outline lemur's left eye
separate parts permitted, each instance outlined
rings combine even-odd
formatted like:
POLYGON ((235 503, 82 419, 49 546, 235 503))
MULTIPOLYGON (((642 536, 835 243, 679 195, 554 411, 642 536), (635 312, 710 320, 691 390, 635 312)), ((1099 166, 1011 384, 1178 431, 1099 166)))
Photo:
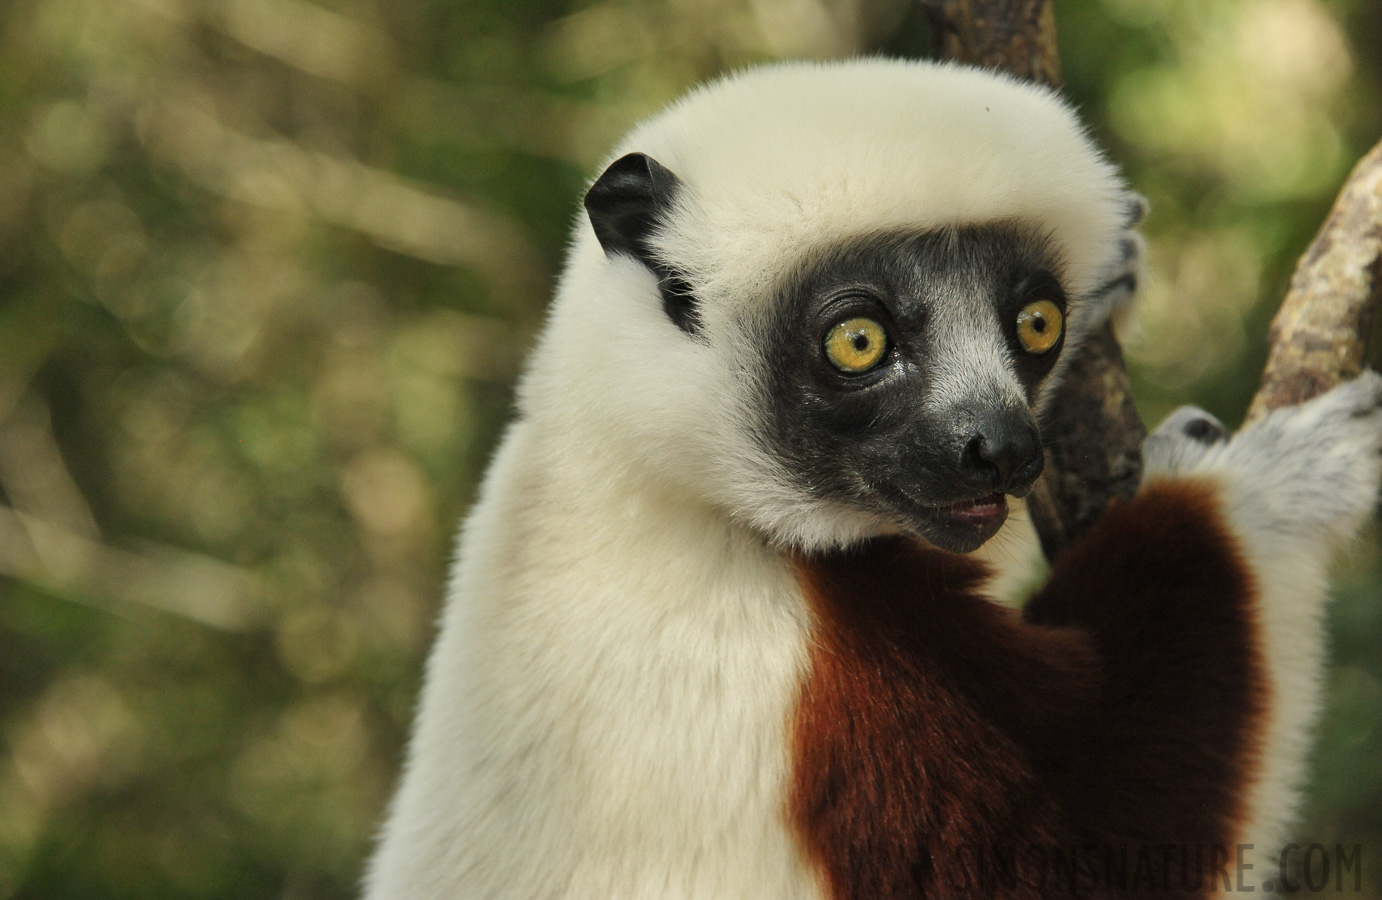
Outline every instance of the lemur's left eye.
POLYGON ((1050 300, 1040 300, 1029 304, 1020 311, 1017 318, 1017 335, 1022 348, 1030 354, 1044 354, 1053 348, 1061 336, 1063 327, 1063 316, 1058 306, 1050 300))
POLYGON ((853 317, 837 324, 827 333, 824 342, 824 350, 831 363, 840 371, 851 374, 861 373, 875 366, 882 359, 887 347, 887 335, 882 325, 875 320, 865 317, 853 317))

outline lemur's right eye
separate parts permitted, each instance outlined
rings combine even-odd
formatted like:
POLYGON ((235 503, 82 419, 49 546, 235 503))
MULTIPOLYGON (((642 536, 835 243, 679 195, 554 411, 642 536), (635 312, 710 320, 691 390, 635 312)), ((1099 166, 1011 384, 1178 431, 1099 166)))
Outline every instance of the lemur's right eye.
POLYGON ((1029 304, 1022 309, 1017 318, 1017 335, 1022 348, 1030 354, 1043 354, 1052 349, 1060 338, 1063 328, 1063 317, 1058 306, 1050 300, 1040 300, 1029 304))
POLYGON ((836 324, 827 334, 824 340, 824 350, 831 363, 840 371, 850 374, 858 374, 873 368, 883 357, 887 348, 887 335, 882 325, 875 320, 865 317, 854 317, 836 324))

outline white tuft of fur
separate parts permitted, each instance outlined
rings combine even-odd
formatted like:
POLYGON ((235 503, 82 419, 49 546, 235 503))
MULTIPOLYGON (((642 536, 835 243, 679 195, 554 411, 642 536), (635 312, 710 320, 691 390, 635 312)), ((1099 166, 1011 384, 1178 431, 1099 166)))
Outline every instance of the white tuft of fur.
POLYGON ((512 427, 466 527, 401 786, 367 880, 367 897, 377 900, 487 900, 541 898, 584 900, 817 898, 819 887, 786 822, 787 724, 805 666, 809 622, 793 574, 777 554, 703 504, 587 446, 574 447, 561 430, 534 420, 512 427))
MULTIPOLYGON (((961 65, 862 58, 843 63, 792 63, 741 73, 703 87, 629 134, 614 155, 640 151, 657 159, 691 186, 658 246, 665 257, 684 269, 709 307, 726 315, 769 297, 788 273, 799 270, 810 256, 860 236, 895 230, 915 231, 1004 220, 1034 223, 1050 234, 1066 265, 1064 284, 1073 296, 1082 297, 1102 285, 1117 256, 1116 237, 1128 219, 1129 197, 1118 173, 1089 139, 1072 109, 1050 89, 961 65)), ((588 240, 577 252, 599 252, 588 240)))
POLYGON ((1175 412, 1143 446, 1148 482, 1171 477, 1203 479, 1214 485, 1256 583, 1258 625, 1270 689, 1267 720, 1239 843, 1253 844, 1264 865, 1273 867, 1297 811, 1311 735, 1318 717, 1325 656, 1322 614, 1327 596, 1327 567, 1338 545, 1353 538, 1375 507, 1382 475, 1382 377, 1370 372, 1300 406, 1277 410, 1228 439, 1198 440, 1185 433, 1192 426, 1213 434, 1218 423, 1206 413, 1187 406, 1175 412))

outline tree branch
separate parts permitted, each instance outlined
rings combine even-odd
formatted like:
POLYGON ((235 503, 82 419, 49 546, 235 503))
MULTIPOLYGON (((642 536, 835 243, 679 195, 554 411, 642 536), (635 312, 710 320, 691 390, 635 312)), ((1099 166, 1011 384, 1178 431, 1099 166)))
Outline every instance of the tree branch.
POLYGON ((1010 73, 1045 85, 1058 86, 1061 80, 1054 16, 1049 0, 922 0, 922 5, 936 36, 936 50, 944 57, 1010 73))
POLYGON ((1250 422, 1275 409, 1307 400, 1360 373, 1376 308, 1382 297, 1378 276, 1382 263, 1382 143, 1378 144, 1356 165, 1313 243, 1298 263, 1287 293, 1268 334, 1269 356, 1258 391, 1245 418, 1250 422))

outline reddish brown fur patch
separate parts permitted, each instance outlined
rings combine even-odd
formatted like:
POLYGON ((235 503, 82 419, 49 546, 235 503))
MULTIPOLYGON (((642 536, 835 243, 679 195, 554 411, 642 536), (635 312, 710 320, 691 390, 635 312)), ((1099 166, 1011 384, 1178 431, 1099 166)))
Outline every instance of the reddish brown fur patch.
POLYGON ((984 568, 974 561, 897 539, 880 540, 856 551, 800 561, 800 574, 817 616, 814 647, 795 722, 791 815, 835 900, 968 897, 1050 897, 1070 894, 1067 872, 1083 895, 1203 895, 1210 887, 1195 864, 1196 847, 1225 846, 1230 856, 1265 708, 1267 683, 1254 632, 1252 582, 1208 489, 1180 484, 1157 486, 1108 511, 1095 531, 1066 553, 1021 618, 981 597, 984 568), (1157 846, 1183 845, 1190 868, 1164 867, 1157 846), (1123 885, 1118 883, 1118 847, 1130 852, 1123 885), (1144 879, 1138 853, 1152 853, 1154 872, 1144 879))

